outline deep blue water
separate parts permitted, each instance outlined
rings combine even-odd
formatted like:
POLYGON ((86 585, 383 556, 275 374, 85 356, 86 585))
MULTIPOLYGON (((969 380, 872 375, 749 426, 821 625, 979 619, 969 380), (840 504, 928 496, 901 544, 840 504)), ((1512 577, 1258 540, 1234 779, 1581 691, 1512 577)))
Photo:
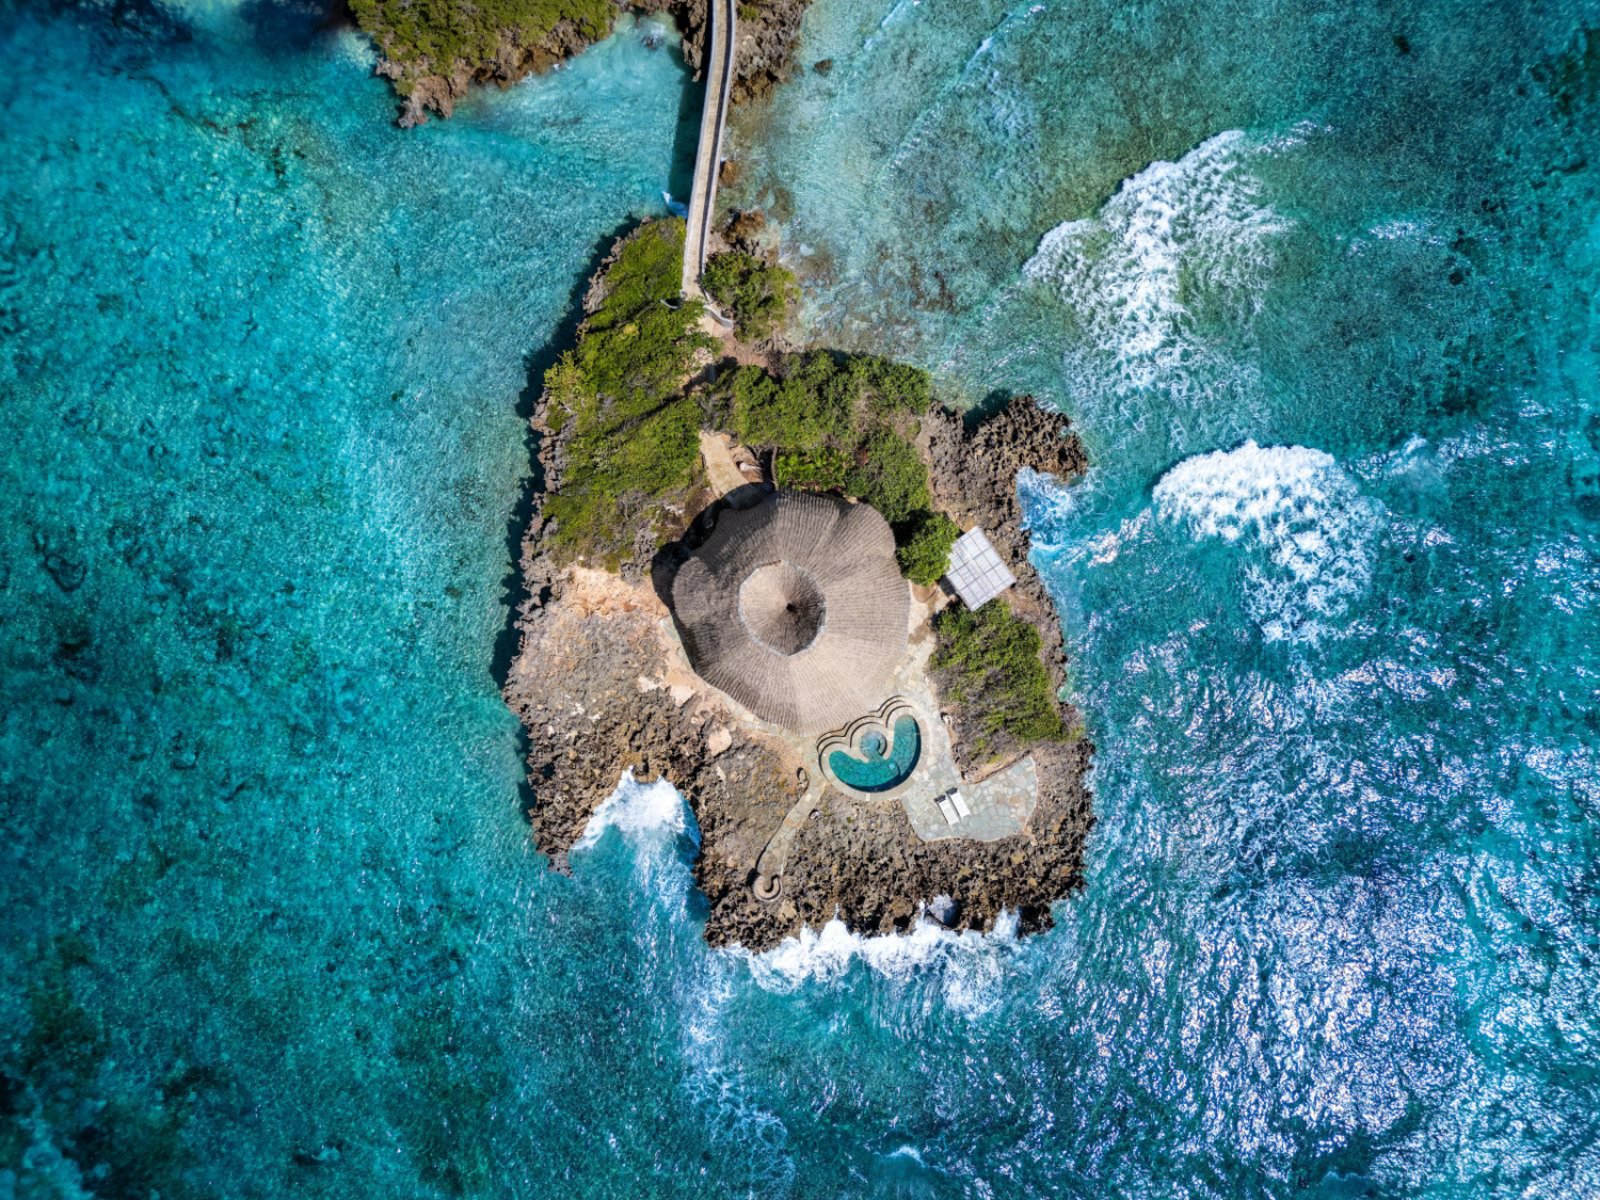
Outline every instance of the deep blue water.
POLYGON ((1037 547, 1074 653, 1073 686, 1100 749, 1089 881, 1045 937, 854 939, 835 926, 758 959, 706 950, 688 869, 694 831, 671 787, 623 785, 566 877, 546 871, 520 816, 518 731, 496 696, 516 508, 527 470, 526 389, 602 239, 673 186, 687 78, 671 45, 633 28, 554 75, 467 103, 452 121, 403 135, 359 39, 316 33, 311 13, 265 5, 5 11, 0 56, 13 75, 0 126, 0 912, 0 1195, 1579 1197, 1600 1193, 1597 847, 1600 197, 1589 157, 1600 139, 1600 12, 1577 5, 1038 5, 822 0, 808 19, 804 57, 835 62, 781 92, 759 146, 742 130, 751 197, 770 205, 809 281, 805 321, 819 337, 917 358, 961 398, 1024 390, 1075 414, 1097 466, 1068 494, 1025 480, 1037 547))
POLYGON ((1597 949, 1600 535, 1600 176, 1600 10, 1576 4, 1116 5, 901 4, 819 6, 806 53, 835 63, 789 90, 752 158, 748 197, 783 211, 792 260, 809 274, 807 321, 817 337, 913 354, 971 399, 1024 391, 1075 415, 1096 466, 1072 493, 1025 483, 1036 548, 1075 653, 1073 686, 1098 745, 1096 831, 1087 892, 1059 910, 1063 927, 1020 954, 993 1016, 1003 1064, 960 1108, 976 1124, 1011 1097, 1031 1114, 1002 1161, 1024 1190, 1075 1195, 1600 1195, 1597 949))

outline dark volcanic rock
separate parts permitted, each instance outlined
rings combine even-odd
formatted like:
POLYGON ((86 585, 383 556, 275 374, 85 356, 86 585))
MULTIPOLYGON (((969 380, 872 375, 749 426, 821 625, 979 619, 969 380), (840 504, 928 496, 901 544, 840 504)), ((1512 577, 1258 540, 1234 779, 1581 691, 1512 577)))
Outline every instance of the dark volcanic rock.
POLYGON ((753 950, 770 948, 805 924, 818 928, 838 916, 854 931, 885 933, 906 930, 922 908, 941 895, 954 900, 943 922, 953 928, 989 930, 1004 909, 1018 914, 1020 931, 1027 934, 1050 926, 1050 905, 1080 886, 1084 843, 1095 821, 1086 782, 1093 746, 1080 740, 1034 750, 1041 786, 1040 802, 1026 831, 989 844, 964 839, 926 843, 917 838, 900 803, 849 798, 831 789, 824 794, 817 818, 802 828, 790 852, 778 901, 758 902, 744 880, 732 878, 707 854, 697 864, 696 879, 711 901, 705 937, 712 945, 739 944, 753 950))
POLYGON ((746 887, 756 857, 797 797, 794 768, 777 745, 743 735, 716 707, 687 696, 677 697, 664 677, 668 661, 660 627, 665 613, 648 589, 593 571, 558 578, 544 602, 529 603, 518 622, 523 639, 503 692, 529 735, 529 780, 535 799, 528 813, 541 848, 561 867, 597 805, 613 792, 625 768, 643 782, 665 775, 684 793, 701 821, 704 854, 748 864, 738 873, 746 887), (717 730, 726 730, 727 747, 718 750, 717 730))
MULTIPOLYGON (((926 421, 934 491, 939 504, 965 523, 980 525, 1017 577, 1017 585, 1005 598, 1013 611, 1037 627, 1043 641, 1045 662, 1057 687, 1065 681, 1065 647, 1058 617, 1041 578, 1028 560, 1030 545, 1016 488, 1017 473, 1027 468, 1069 482, 1079 478, 1087 466, 1087 457, 1066 415, 1043 409, 1031 396, 1017 396, 1003 408, 969 427, 961 414, 940 410, 926 421)), ((964 772, 979 765, 964 757, 961 748, 977 744, 978 738, 962 727, 961 714, 956 710, 956 751, 964 772)), ((1063 714, 1069 728, 1078 723, 1077 713, 1063 714)))
POLYGON ((755 20, 739 20, 732 102, 737 105, 762 100, 789 77, 798 40, 800 24, 810 0, 763 0, 755 20))
POLYGON ((762 252, 761 238, 767 227, 765 215, 760 210, 738 210, 731 215, 723 231, 723 240, 732 249, 759 256, 762 252))

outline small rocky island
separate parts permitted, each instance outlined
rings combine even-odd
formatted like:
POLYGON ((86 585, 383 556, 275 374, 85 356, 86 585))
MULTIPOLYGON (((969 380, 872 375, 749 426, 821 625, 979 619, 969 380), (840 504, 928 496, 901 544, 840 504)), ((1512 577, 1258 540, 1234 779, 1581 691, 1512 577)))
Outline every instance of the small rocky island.
POLYGON ((711 303, 684 294, 684 222, 646 222, 620 241, 590 283, 577 342, 548 372, 534 419, 545 486, 523 544, 520 643, 504 692, 529 734, 530 817, 539 843, 558 866, 627 768, 641 780, 664 775, 685 793, 702 835, 695 876, 709 901, 707 940, 759 950, 837 917, 863 933, 906 929, 921 911, 953 928, 989 928, 1004 909, 1017 913, 1024 933, 1047 925, 1050 904, 1079 885, 1084 842, 1094 819, 1087 782, 1092 752, 1075 713, 1058 701, 1065 660, 1057 618, 1028 559, 1015 478, 1025 468, 1069 481, 1084 469, 1083 449, 1063 418, 1022 397, 976 419, 940 408, 925 372, 878 357, 785 347, 781 332, 794 278, 752 247, 712 255, 700 280, 711 303))

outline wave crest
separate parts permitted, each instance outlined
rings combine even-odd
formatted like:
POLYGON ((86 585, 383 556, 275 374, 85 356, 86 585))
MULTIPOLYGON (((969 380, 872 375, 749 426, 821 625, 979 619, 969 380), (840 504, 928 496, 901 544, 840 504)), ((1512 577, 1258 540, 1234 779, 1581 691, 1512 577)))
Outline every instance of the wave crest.
POLYGON ((892 982, 905 983, 922 971, 937 971, 945 1002, 954 1010, 973 1016, 990 1011, 1000 1003, 1005 961, 1019 948, 1016 914, 1002 914, 991 933, 955 932, 920 917, 908 933, 865 936, 853 933, 838 919, 830 921, 819 932, 808 926, 770 951, 743 953, 755 982, 768 991, 791 992, 808 982, 826 982, 842 978, 856 962, 892 982))
POLYGON ((1370 583, 1374 558, 1373 543, 1382 512, 1326 452, 1299 446, 1263 448, 1249 440, 1239 448, 1192 457, 1175 466, 1156 485, 1152 494, 1161 517, 1184 523, 1197 539, 1219 539, 1230 544, 1247 540, 1265 549, 1267 562, 1248 566, 1247 604, 1268 640, 1314 641, 1328 634, 1370 583))
POLYGON ((624 773, 615 791, 593 811, 582 834, 573 847, 574 852, 593 848, 608 828, 615 828, 631 844, 667 845, 688 832, 688 811, 681 793, 664 778, 648 783, 638 783, 630 767, 624 773))
POLYGON ((1157 162, 1127 179, 1094 218, 1067 222, 1046 233, 1024 268, 1025 278, 1054 287, 1074 312, 1080 337, 1068 354, 1068 370, 1083 385, 1125 393, 1158 384, 1183 392, 1207 363, 1223 371, 1229 365, 1209 352, 1199 326, 1216 321, 1247 321, 1259 308, 1258 294, 1274 263, 1273 238, 1289 225, 1262 200, 1260 182, 1248 167, 1256 146, 1238 130, 1215 135, 1175 162, 1157 162))

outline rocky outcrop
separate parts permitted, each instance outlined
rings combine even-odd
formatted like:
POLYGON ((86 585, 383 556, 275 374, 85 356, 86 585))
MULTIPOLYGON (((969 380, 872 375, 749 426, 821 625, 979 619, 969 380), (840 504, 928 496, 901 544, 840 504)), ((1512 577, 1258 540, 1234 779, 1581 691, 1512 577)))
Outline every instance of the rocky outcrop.
POLYGON ((790 76, 798 43, 801 21, 811 0, 762 0, 753 18, 746 18, 741 12, 736 46, 735 75, 731 96, 734 105, 750 104, 764 99, 790 76))
POLYGON ((776 261, 776 255, 771 252, 764 239, 767 228, 766 215, 759 210, 741 210, 731 212, 721 234, 723 244, 729 249, 746 253, 776 261))
POLYGON ((532 73, 544 71, 586 48, 592 41, 576 23, 565 21, 558 23, 547 36, 532 44, 523 44, 511 31, 504 31, 493 54, 482 61, 471 63, 458 59, 447 73, 382 58, 374 69, 374 73, 395 83, 404 94, 397 122, 404 129, 426 122, 429 112, 447 119, 453 112, 455 103, 464 97, 472 85, 508 86, 532 73))
POLYGON ((1091 796, 1085 784, 1093 747, 1080 739, 1035 750, 1041 791, 1037 807, 1024 833, 989 843, 964 839, 924 842, 916 836, 899 801, 848 797, 830 788, 790 849, 777 901, 758 902, 747 882, 706 852, 696 865, 697 882, 710 901, 705 938, 713 945, 739 944, 754 951, 769 948, 807 924, 817 929, 836 917, 857 933, 904 932, 931 901, 948 897, 940 919, 948 928, 990 930, 1002 911, 1017 913, 1022 934, 1049 927, 1051 904, 1080 886, 1084 844, 1094 822, 1091 796))
POLYGON ((1003 407, 969 425, 962 414, 941 410, 928 419, 928 443, 935 494, 943 507, 984 527, 992 542, 1015 563, 1025 564, 1029 545, 1016 488, 1017 474, 1026 469, 1053 476, 1065 483, 1078 479, 1087 467, 1087 454, 1065 415, 1042 408, 1031 396, 1015 396, 1003 407))
MULTIPOLYGON (((1066 415, 1041 408, 1031 396, 1016 396, 1002 408, 969 425, 961 414, 940 410, 924 422, 933 486, 938 503, 965 525, 978 524, 1017 577, 1017 585, 1005 597, 1012 611, 1038 628, 1052 682, 1059 688, 1065 681, 1065 647, 1059 619, 1040 576, 1028 560, 1030 545, 1016 486, 1019 471, 1030 470, 1055 477, 1065 484, 1079 478, 1087 467, 1087 456, 1066 415)), ((956 712, 956 753, 965 772, 980 766, 962 755, 962 748, 978 744, 977 736, 963 736, 960 712, 956 712)), ((1063 716, 1069 728, 1079 725, 1078 713, 1069 711, 1063 716)))
POLYGON ((695 876, 709 903, 705 938, 713 945, 739 944, 756 951, 772 947, 807 924, 818 927, 837 917, 861 933, 903 931, 936 896, 952 899, 943 921, 954 928, 989 929, 1003 910, 1017 912, 1023 933, 1048 926, 1050 903, 1078 886, 1085 839, 1094 822, 1085 780, 1092 748, 1080 740, 1037 749, 1041 796, 1027 831, 996 842, 919 840, 898 801, 848 797, 828 788, 788 853, 780 898, 761 902, 750 888, 761 851, 804 791, 798 756, 784 741, 754 733, 733 717, 721 699, 686 672, 666 630, 667 613, 651 589, 595 570, 558 572, 521 614, 522 644, 505 686, 505 696, 529 735, 528 767, 533 799, 528 815, 539 845, 560 869, 597 806, 615 789, 624 769, 643 781, 665 776, 684 793, 702 834, 695 876))
MULTIPOLYGON (((509 86, 528 75, 543 72, 587 48, 597 37, 573 21, 563 20, 542 37, 528 42, 517 30, 502 30, 493 51, 480 60, 458 59, 447 65, 396 59, 386 56, 393 35, 380 25, 365 28, 384 56, 374 69, 376 74, 393 82, 403 98, 397 122, 406 129, 425 122, 431 113, 446 119, 473 85, 509 86)), ((789 76, 801 19, 810 0, 764 0, 750 17, 740 14, 731 100, 737 105, 762 99, 789 76)), ((618 0, 616 12, 670 13, 682 34, 684 58, 698 79, 703 63, 708 22, 708 0, 618 0)))
POLYGON ((528 814, 540 847, 561 867, 597 805, 614 791, 624 770, 632 769, 640 781, 665 776, 683 791, 701 821, 704 850, 737 874, 741 862, 746 885, 765 841, 799 795, 796 768, 781 744, 742 733, 721 708, 677 673, 662 625, 667 612, 650 589, 595 570, 560 571, 525 608, 518 625, 523 639, 503 692, 529 735, 528 778, 535 797, 528 814))

